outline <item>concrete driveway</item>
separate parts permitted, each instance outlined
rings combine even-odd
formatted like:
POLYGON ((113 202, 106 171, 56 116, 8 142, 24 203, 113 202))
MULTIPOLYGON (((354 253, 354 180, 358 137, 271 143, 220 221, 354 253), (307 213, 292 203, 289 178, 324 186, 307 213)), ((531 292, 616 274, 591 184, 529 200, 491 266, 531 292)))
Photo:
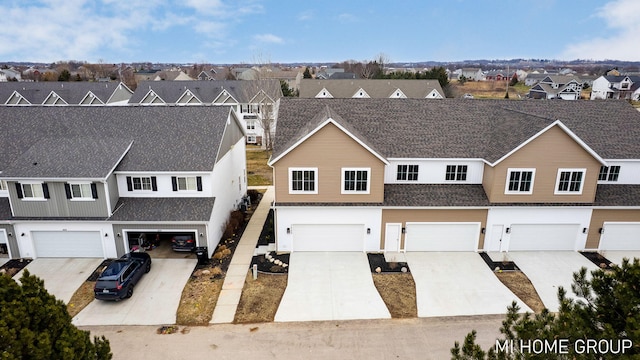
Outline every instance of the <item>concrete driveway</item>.
POLYGON ((601 254, 610 261, 615 264, 621 264, 623 259, 623 258, 627 258, 632 262, 634 258, 640 258, 640 251, 616 251, 609 250, 605 251, 601 251, 601 254))
POLYGON ((366 253, 358 252, 293 252, 290 257, 288 284, 275 316, 275 321, 281 322, 294 321, 339 320, 390 318, 390 314, 374 285, 366 253))
POLYGON ((501 283, 478 254, 474 252, 406 252, 406 259, 416 285, 417 307, 419 317, 501 314, 506 313, 508 306, 515 300, 523 311, 533 311, 521 301, 505 286, 501 283))
POLYGON ((589 271, 597 269, 598 267, 578 252, 568 251, 529 251, 527 252, 511 252, 505 253, 508 259, 515 262, 518 267, 525 273, 536 289, 544 305, 552 312, 558 312, 559 304, 557 297, 559 287, 561 286, 566 290, 569 297, 575 298, 575 294, 571 291, 571 286, 573 282, 573 273, 579 271, 581 267, 586 267, 589 271))
POLYGON ((0 266, 4 265, 4 264, 10 260, 9 258, 0 258, 0 266))
POLYGON ((153 259, 151 271, 143 276, 134 289, 133 297, 118 302, 94 300, 73 319, 73 324, 77 326, 94 325, 151 325, 176 324, 176 313, 184 286, 192 273, 197 262, 197 259, 153 259))
POLYGON ((102 262, 104 259, 96 258, 36 258, 22 270, 13 277, 17 282, 21 278, 25 269, 26 269, 32 274, 44 280, 44 285, 48 292, 65 303, 68 303, 75 291, 80 287, 102 262))

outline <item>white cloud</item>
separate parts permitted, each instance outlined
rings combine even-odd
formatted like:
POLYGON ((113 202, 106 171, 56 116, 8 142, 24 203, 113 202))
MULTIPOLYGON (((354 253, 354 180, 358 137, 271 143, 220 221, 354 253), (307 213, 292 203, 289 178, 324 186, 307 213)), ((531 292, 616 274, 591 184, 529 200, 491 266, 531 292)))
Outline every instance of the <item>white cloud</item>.
POLYGON ((355 22, 359 19, 357 17, 351 14, 347 13, 342 13, 337 16, 337 18, 340 22, 345 23, 350 23, 355 22))
POLYGON ((300 21, 307 21, 312 19, 313 17, 313 12, 309 10, 302 12, 297 15, 297 20, 300 21))
POLYGON ((283 39, 275 35, 271 34, 258 34, 260 35, 255 35, 254 38, 255 39, 261 42, 268 43, 281 44, 285 43, 283 39))
POLYGON ((610 30, 612 30, 610 35, 599 37, 583 42, 568 45, 563 53, 562 59, 610 59, 636 61, 640 60, 640 47, 636 46, 640 37, 640 2, 636 0, 614 0, 601 7, 596 15, 604 20, 610 30))

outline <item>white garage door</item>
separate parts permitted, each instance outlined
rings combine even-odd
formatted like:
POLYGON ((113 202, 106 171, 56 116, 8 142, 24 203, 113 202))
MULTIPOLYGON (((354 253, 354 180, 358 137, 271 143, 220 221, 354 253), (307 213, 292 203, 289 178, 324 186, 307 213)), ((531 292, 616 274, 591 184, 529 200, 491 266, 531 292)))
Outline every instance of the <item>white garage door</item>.
POLYGON ((405 251, 476 251, 479 238, 480 228, 480 223, 407 223, 406 227, 405 242, 405 251))
POLYGON ((33 231, 32 235, 37 257, 104 257, 100 232, 96 231, 33 231))
POLYGON ((364 251, 364 225, 360 224, 338 224, 332 225, 324 224, 320 225, 316 224, 312 225, 302 224, 292 225, 293 243, 293 251, 364 251))
POLYGON ((604 223, 603 227, 604 231, 601 237, 599 249, 602 250, 640 250, 640 223, 604 223))
POLYGON ((512 224, 510 230, 510 240, 508 248, 509 251, 535 251, 558 250, 574 250, 579 230, 579 224, 512 224))

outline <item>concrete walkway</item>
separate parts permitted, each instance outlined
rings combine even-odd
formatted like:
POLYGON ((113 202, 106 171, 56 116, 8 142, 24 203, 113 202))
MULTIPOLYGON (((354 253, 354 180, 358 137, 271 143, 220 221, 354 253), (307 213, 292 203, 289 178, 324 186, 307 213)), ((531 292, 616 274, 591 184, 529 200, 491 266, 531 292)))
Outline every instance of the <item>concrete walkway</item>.
MULTIPOLYGON (((210 323, 215 324, 233 322, 244 284, 259 237, 269 212, 272 203, 274 199, 274 189, 272 185, 268 187, 257 187, 257 189, 265 189, 267 190, 264 194, 257 208, 254 212, 236 248, 228 270, 210 323)), ((249 189, 255 189, 254 186, 249 189)))

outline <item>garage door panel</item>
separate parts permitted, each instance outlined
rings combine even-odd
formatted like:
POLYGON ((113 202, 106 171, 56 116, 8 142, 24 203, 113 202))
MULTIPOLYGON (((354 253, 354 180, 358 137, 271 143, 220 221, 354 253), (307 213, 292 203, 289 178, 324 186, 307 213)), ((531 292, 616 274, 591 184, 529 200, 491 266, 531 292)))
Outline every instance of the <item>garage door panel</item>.
POLYGON ((510 230, 509 251, 534 251, 561 250, 574 251, 580 224, 512 224, 510 230))
POLYGON ((603 227, 604 231, 602 235, 599 247, 600 250, 640 250, 640 223, 627 223, 621 224, 609 223, 605 223, 603 227))
POLYGON ((293 251, 364 251, 364 225, 360 224, 297 224, 292 226, 293 238, 293 251))
POLYGON ((36 254, 39 257, 104 257, 100 232, 96 231, 33 231, 32 236, 36 254))
POLYGON ((418 224, 406 224, 405 247, 405 251, 476 251, 479 237, 480 227, 480 223, 458 223, 454 224, 432 223, 422 223, 418 224))

